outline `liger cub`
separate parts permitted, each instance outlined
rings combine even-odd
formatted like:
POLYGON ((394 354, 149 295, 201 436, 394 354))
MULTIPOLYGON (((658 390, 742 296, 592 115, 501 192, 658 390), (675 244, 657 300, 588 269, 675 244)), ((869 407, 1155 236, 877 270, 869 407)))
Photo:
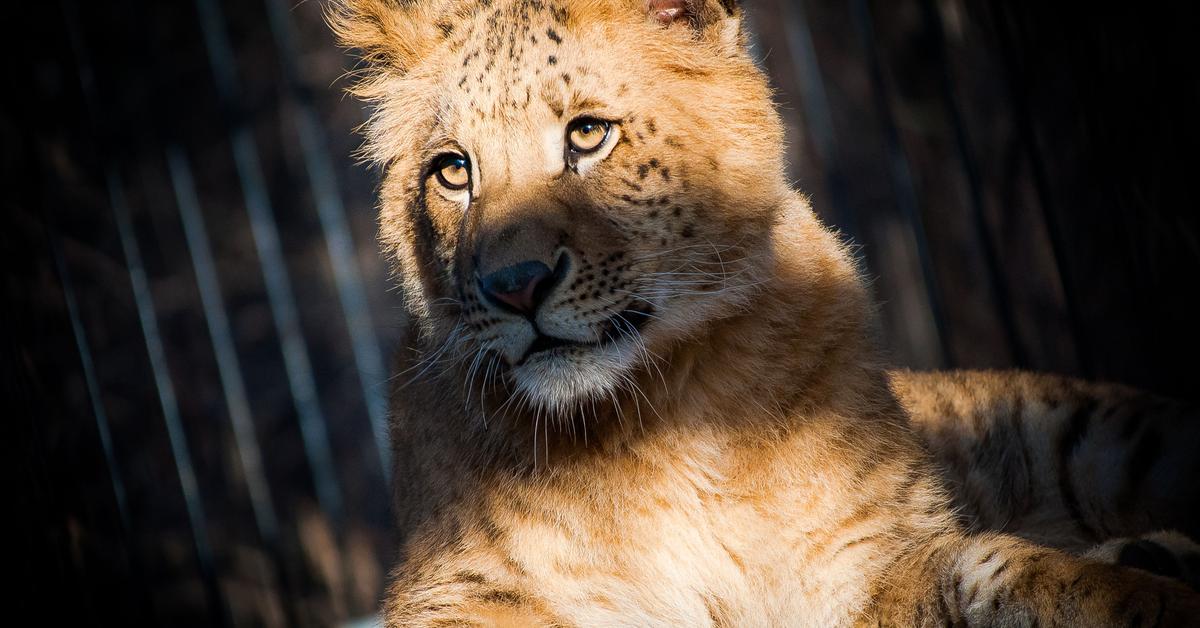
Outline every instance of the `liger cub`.
MULTIPOLYGON (((389 626, 510 626, 1185 625, 1200 622, 1200 597, 1179 581, 1152 574, 1191 550, 1183 536, 1145 536, 1194 504, 1195 487, 1141 499, 1144 480, 1195 472, 1194 460, 1167 460, 1144 446, 1150 428, 1073 397, 1066 382, 1043 395, 1013 374, 920 375, 885 371, 871 333, 872 304, 853 257, 785 178, 781 127, 766 80, 749 55, 739 6, 730 0, 339 0, 329 19, 344 44, 358 50, 365 62, 355 93, 375 106, 366 130, 365 156, 381 166, 381 241, 402 285, 408 320, 393 397, 396 497, 403 554, 386 595, 384 618, 389 626), (1094 491, 1075 456, 1098 463, 1106 450, 1122 452, 1094 491), (1132 537, 1082 558, 1065 552, 1120 534, 1132 537)), ((1197 439, 1193 421, 1181 437, 1197 439)))

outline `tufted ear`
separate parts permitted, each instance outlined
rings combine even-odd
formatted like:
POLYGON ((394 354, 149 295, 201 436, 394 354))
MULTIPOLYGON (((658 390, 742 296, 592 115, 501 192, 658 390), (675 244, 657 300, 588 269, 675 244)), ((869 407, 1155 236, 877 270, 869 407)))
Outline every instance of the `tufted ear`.
POLYGON ((440 22, 435 17, 453 9, 449 0, 334 0, 327 6, 326 19, 339 42, 343 47, 356 49, 360 57, 370 65, 381 66, 403 73, 418 61, 449 33, 453 22, 444 19, 440 22))

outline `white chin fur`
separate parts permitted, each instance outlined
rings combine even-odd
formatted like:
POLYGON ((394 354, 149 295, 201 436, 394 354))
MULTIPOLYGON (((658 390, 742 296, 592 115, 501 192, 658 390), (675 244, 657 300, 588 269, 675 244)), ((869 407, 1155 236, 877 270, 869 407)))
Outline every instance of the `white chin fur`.
POLYGON ((619 340, 603 346, 567 349, 561 348, 530 356, 524 363, 511 371, 517 389, 514 394, 527 400, 528 405, 556 413, 565 413, 580 404, 609 397, 621 384, 638 359, 637 349, 629 341, 619 340))

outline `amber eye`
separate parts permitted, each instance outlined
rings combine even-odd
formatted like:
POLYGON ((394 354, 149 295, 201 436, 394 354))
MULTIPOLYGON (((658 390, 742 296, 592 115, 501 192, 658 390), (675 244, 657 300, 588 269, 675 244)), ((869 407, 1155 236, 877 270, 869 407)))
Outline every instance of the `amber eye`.
POLYGON ((450 190, 461 190, 466 188, 470 182, 469 160, 460 154, 448 153, 435 158, 433 169, 440 184, 450 190))
POLYGON ((568 128, 568 143, 572 151, 579 153, 586 153, 594 151, 601 147, 608 135, 610 127, 610 123, 592 118, 583 118, 573 121, 568 128))

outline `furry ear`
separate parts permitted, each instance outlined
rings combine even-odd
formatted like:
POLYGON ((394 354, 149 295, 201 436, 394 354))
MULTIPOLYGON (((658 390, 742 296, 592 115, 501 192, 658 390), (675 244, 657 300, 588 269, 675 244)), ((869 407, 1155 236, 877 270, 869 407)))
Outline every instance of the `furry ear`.
POLYGON ((668 27, 678 24, 686 24, 701 34, 715 33, 718 38, 729 43, 739 43, 741 39, 740 31, 741 13, 738 0, 641 0, 649 18, 662 25, 668 27))
POLYGON ((661 24, 667 26, 678 22, 685 21, 699 30, 711 26, 725 18, 734 17, 739 17, 740 11, 738 0, 643 0, 648 15, 661 24))
POLYGON ((328 5, 326 19, 341 46, 358 50, 359 56, 370 65, 386 67, 402 73, 406 71, 431 49, 440 38, 445 35, 447 27, 426 16, 436 14, 445 2, 419 2, 415 0, 334 0, 328 5))

